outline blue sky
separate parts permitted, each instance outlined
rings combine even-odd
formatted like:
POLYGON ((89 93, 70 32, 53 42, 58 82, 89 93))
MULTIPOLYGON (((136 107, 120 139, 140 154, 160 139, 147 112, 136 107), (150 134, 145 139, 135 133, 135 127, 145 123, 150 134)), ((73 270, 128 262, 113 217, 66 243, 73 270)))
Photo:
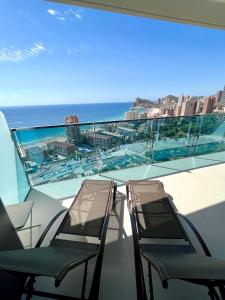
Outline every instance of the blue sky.
POLYGON ((0 0, 0 106, 38 104, 82 103, 95 102, 132 101, 138 96, 153 99, 170 94, 178 95, 182 93, 194 95, 207 95, 215 93, 218 89, 222 89, 225 83, 225 31, 148 19, 65 5, 39 0, 0 0))

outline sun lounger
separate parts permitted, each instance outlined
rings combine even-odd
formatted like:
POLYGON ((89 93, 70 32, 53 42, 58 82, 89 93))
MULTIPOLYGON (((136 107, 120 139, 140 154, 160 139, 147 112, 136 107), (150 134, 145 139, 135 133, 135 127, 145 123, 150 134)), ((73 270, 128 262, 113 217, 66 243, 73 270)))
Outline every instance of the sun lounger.
POLYGON ((107 228, 109 217, 109 213, 112 206, 115 195, 115 186, 112 181, 86 180, 82 185, 71 207, 67 213, 48 247, 39 247, 50 228, 57 218, 57 215, 46 229, 37 244, 37 248, 29 249, 22 249, 0 252, 0 269, 8 272, 14 274, 29 278, 23 290, 22 294, 27 294, 27 299, 30 299, 32 295, 57 299, 85 299, 85 291, 88 263, 91 258, 96 257, 95 267, 88 299, 98 299, 102 261, 107 228), (84 265, 83 282, 80 298, 58 295, 54 293, 35 290, 33 285, 37 276, 44 276, 53 277, 55 281, 55 286, 58 287, 68 272, 82 264, 84 265), (72 240, 71 237, 95 237, 99 242, 91 243, 84 241, 72 240), (65 238, 70 236, 70 239, 65 238))
POLYGON ((204 286, 208 288, 208 293, 211 299, 225 299, 224 287, 225 281, 225 261, 211 257, 207 247, 197 230, 187 218, 177 213, 170 201, 169 196, 165 193, 163 185, 160 181, 153 180, 151 181, 130 181, 127 185, 127 196, 133 234, 136 273, 137 293, 138 299, 147 299, 142 261, 142 256, 147 261, 148 265, 149 277, 150 299, 154 299, 152 276, 151 268, 154 268, 158 273, 164 288, 168 288, 168 280, 177 279, 204 286), (196 250, 187 234, 181 221, 181 217, 188 223, 198 239, 201 246, 205 254, 199 254, 196 250), (220 290, 220 298, 217 290, 220 290))

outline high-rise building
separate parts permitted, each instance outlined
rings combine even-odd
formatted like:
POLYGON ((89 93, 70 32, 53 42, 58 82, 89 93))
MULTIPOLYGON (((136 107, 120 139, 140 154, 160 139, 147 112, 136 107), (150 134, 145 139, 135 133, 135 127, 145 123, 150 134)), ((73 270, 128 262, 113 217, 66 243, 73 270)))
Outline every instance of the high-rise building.
POLYGON ((218 90, 216 94, 216 98, 215 102, 219 103, 221 100, 222 93, 223 91, 222 90, 218 90))
POLYGON ((74 124, 79 122, 79 120, 77 116, 76 115, 72 115, 64 118, 64 123, 67 124, 74 124))
POLYGON ((163 116, 174 116, 174 111, 175 113, 174 107, 170 106, 162 106, 160 109, 160 115, 163 116))
POLYGON ((222 92, 221 98, 220 99, 220 103, 221 105, 225 105, 225 85, 224 88, 222 92))
POLYGON ((76 125, 79 121, 77 116, 75 115, 70 115, 72 116, 65 117, 64 120, 64 124, 67 125, 66 128, 68 140, 68 142, 72 145, 76 147, 79 145, 80 137, 80 130, 79 125, 76 125))
POLYGON ((181 111, 181 115, 191 115, 195 114, 197 105, 197 101, 196 98, 187 96, 182 105, 181 111))
POLYGON ((181 115, 181 111, 182 105, 184 99, 184 95, 182 95, 184 94, 180 95, 180 97, 179 97, 175 112, 176 117, 177 116, 180 116, 181 115))
POLYGON ((201 114, 203 111, 204 102, 204 98, 200 98, 202 99, 198 100, 196 108, 196 114, 201 114))
POLYGON ((139 119, 140 117, 140 116, 139 112, 135 110, 131 110, 131 111, 126 112, 124 116, 124 119, 127 120, 132 120, 139 119))
POLYGON ((203 113, 205 114, 208 113, 212 113, 214 108, 215 102, 215 97, 211 96, 207 97, 204 97, 203 113))

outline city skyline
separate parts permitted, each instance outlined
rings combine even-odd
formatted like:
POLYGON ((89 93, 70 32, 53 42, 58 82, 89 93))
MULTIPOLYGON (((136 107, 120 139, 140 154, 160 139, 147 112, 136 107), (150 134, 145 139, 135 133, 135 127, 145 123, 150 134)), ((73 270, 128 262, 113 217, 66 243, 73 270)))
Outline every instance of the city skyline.
POLYGON ((210 95, 223 86, 225 81, 223 70, 225 66, 224 54, 221 50, 225 42, 225 32, 223 31, 148 19, 66 5, 56 4, 45 1, 34 1, 28 2, 24 0, 13 3, 3 0, 0 5, 1 24, 0 29, 0 73, 1 77, 0 106, 42 105, 119 102, 131 102, 138 96, 145 98, 154 99, 171 94, 179 96, 181 93, 195 95, 210 95))
MULTIPOLYGON (((167 94, 161 97, 157 97, 157 96, 153 99, 149 98, 145 98, 148 99, 150 101, 157 103, 160 99, 167 98, 170 96, 174 96, 178 98, 178 103, 182 97, 185 96, 191 97, 195 97, 199 98, 199 100, 205 97, 217 96, 217 93, 221 92, 221 97, 220 95, 221 101, 221 102, 225 103, 225 86, 224 84, 223 89, 219 88, 213 93, 206 95, 192 95, 189 93, 184 94, 184 93, 178 94, 180 95, 176 94, 171 95, 167 94)), ((118 103, 132 103, 136 101, 134 100, 139 98, 139 96, 134 99, 130 99, 126 101, 125 100, 121 101, 113 101, 91 102, 85 102, 67 103, 63 103, 41 104, 32 104, 32 103, 21 105, 22 106, 51 106, 64 105, 79 104, 77 105, 83 104, 87 104, 85 105, 91 104, 95 104, 118 103)), ((10 106, 14 106, 16 107, 18 105, 8 105, 10 106)), ((5 106, 3 105, 2 105, 3 108, 5 106)))

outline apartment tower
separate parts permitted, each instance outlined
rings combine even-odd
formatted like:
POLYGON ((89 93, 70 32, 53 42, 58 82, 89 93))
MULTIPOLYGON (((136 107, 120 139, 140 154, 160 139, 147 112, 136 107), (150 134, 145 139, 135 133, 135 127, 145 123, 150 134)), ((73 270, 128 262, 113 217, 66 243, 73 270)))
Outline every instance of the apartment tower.
POLYGON ((216 100, 215 97, 211 96, 209 97, 205 97, 203 108, 203 112, 204 114, 211 113, 213 112, 214 106, 216 100))
POLYGON ((77 124, 79 122, 78 117, 75 115, 70 115, 72 116, 65 117, 64 120, 64 124, 69 126, 66 126, 66 130, 67 134, 68 142, 72 145, 76 147, 79 145, 80 137, 80 129, 78 125, 74 125, 77 124))
POLYGON ((187 96, 182 105, 181 112, 182 117, 184 115, 192 115, 196 113, 197 101, 195 98, 188 96, 187 96))
POLYGON ((184 95, 182 95, 184 94, 180 95, 180 97, 179 97, 175 112, 176 117, 177 116, 180 116, 181 115, 181 111, 182 105, 184 99, 184 95))
POLYGON ((224 88, 222 92, 221 98, 220 99, 220 103, 221 105, 225 105, 225 85, 224 88))

